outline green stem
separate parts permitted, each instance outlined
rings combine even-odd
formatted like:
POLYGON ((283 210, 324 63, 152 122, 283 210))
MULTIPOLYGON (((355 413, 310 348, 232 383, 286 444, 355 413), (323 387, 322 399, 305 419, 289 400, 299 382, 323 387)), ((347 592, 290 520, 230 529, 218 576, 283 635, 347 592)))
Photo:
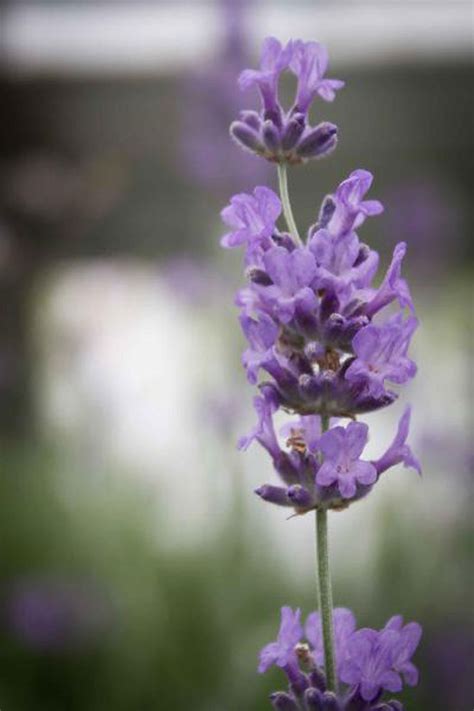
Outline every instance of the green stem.
MULTIPOLYGON (((316 513, 317 547, 317 562, 319 587, 319 606, 321 617, 326 675, 328 689, 337 693, 337 682, 334 645, 333 612, 332 590, 329 563, 328 526, 328 513, 326 509, 319 509, 316 513)), ((322 416, 322 430, 326 431, 330 425, 328 416, 322 416)))
POLYGON ((302 245, 302 241, 301 241, 293 214, 289 196, 286 163, 278 163, 277 167, 278 171, 279 189, 285 218, 290 232, 297 244, 302 245))

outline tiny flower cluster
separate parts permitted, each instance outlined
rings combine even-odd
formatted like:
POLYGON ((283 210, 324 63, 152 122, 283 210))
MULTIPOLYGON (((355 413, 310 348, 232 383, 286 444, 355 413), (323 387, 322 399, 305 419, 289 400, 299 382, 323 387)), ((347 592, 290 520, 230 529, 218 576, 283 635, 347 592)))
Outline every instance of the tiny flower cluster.
POLYGON ((281 711, 403 711, 403 705, 397 700, 383 700, 383 692, 396 693, 402 690, 403 682, 409 686, 417 685, 418 671, 411 660, 421 638, 421 628, 415 621, 404 625, 402 616, 392 617, 381 631, 365 628, 356 630, 356 621, 352 612, 344 608, 335 608, 333 615, 334 635, 337 677, 344 690, 336 694, 327 690, 324 663, 322 628, 320 614, 315 611, 309 615, 303 629, 300 610, 293 611, 288 606, 281 609, 281 624, 277 639, 263 648, 260 654, 259 672, 264 673, 273 665, 282 668, 288 678, 289 686, 288 692, 277 692, 271 695, 272 707, 281 711))
POLYGON ((239 119, 231 124, 231 135, 242 147, 273 162, 285 162, 296 164, 327 155, 337 146, 337 126, 328 122, 323 122, 314 127, 309 126, 308 115, 312 101, 317 95, 326 101, 333 101, 336 91, 344 86, 343 81, 323 78, 329 62, 326 49, 316 42, 290 41, 283 47, 276 38, 266 38, 263 46, 260 70, 244 70, 238 79, 241 90, 256 86, 260 92, 262 103, 262 112, 242 111, 239 119), (279 76, 286 70, 290 70, 297 78, 297 89, 294 104, 288 112, 284 111, 278 97, 279 76))
POLYGON ((255 385, 261 370, 271 377, 259 384, 261 395, 254 400, 259 422, 249 436, 242 438, 240 446, 245 449, 254 438, 268 451, 285 487, 264 486, 256 491, 262 498, 277 504, 294 507, 299 513, 320 506, 339 508, 367 493, 383 471, 400 462, 421 470, 406 442, 410 415, 408 409, 400 420, 398 433, 388 452, 378 461, 370 462, 359 459, 368 439, 368 427, 353 421, 346 427, 339 425, 320 437, 321 417, 349 418, 381 408, 393 403, 397 395, 386 383, 403 384, 415 375, 417 367, 407 354, 409 343, 418 324, 407 283, 401 276, 401 265, 407 247, 403 241, 396 246, 390 266, 377 289, 371 284, 378 269, 379 255, 360 241, 356 231, 367 216, 381 213, 382 205, 377 201, 363 199, 372 182, 372 175, 364 170, 356 170, 323 202, 317 223, 309 231, 306 244, 297 244, 293 237, 277 229, 276 222, 281 212, 280 199, 267 187, 257 187, 252 195, 238 194, 222 212, 222 218, 230 229, 221 242, 224 247, 245 246, 246 273, 250 284, 237 294, 241 326, 249 344, 242 357, 249 381, 255 385), (273 414, 279 408, 298 414, 298 421, 289 426, 288 452, 281 449, 273 427, 273 414), (394 303, 399 303, 396 312, 384 317, 384 309, 394 303))

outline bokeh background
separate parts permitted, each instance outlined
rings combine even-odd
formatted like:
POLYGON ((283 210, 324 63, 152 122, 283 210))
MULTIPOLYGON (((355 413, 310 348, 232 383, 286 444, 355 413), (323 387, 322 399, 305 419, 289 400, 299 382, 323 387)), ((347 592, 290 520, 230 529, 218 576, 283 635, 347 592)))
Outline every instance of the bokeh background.
POLYGON ((256 499, 251 490, 272 477, 270 463, 260 452, 236 453, 235 440, 253 424, 252 395, 238 360, 243 345, 232 300, 241 279, 241 259, 237 253, 221 253, 219 211, 231 194, 259 183, 276 186, 272 168, 239 151, 228 139, 227 126, 240 108, 252 106, 256 97, 239 94, 234 81, 241 68, 254 65, 263 36, 315 38, 329 46, 332 75, 348 82, 334 104, 317 104, 321 116, 340 125, 340 144, 332 158, 293 170, 290 187, 300 226, 313 223, 322 197, 355 168, 366 167, 377 176, 371 195, 385 202, 385 214, 364 224, 363 239, 379 249, 386 263, 397 240, 409 242, 407 267, 421 323, 413 348, 420 374, 393 408, 367 418, 372 428, 371 452, 380 452, 390 440, 405 401, 414 404, 412 443, 423 464, 423 479, 402 468, 392 471, 366 500, 330 520, 336 603, 353 608, 361 626, 380 626, 396 611, 423 623, 424 639, 417 656, 422 684, 404 696, 411 711, 468 711, 473 705, 471 469, 472 395, 469 378, 472 292, 472 127, 471 6, 470 2, 311 1, 251 2, 46 2, 8 2, 1 7, 0 142, 0 705, 3 711, 265 711, 269 692, 284 685, 276 669, 261 678, 256 673, 257 650, 275 636, 281 604, 315 609, 313 517, 291 518, 256 499))

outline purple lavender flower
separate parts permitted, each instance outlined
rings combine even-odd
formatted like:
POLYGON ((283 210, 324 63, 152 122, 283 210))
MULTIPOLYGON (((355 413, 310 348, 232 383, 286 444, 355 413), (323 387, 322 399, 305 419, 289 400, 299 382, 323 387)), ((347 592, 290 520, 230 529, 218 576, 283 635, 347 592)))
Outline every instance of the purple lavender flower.
MULTIPOLYGON (((274 227, 275 211, 266 222, 260 218, 260 203, 253 196, 238 196, 235 204, 228 207, 224 217, 238 228, 223 238, 224 243, 247 244, 246 259, 250 284, 238 293, 237 302, 242 312, 241 323, 250 345, 243 360, 250 380, 255 383, 261 368, 275 379, 274 390, 280 405, 303 415, 320 413, 336 416, 366 412, 389 405, 397 395, 385 389, 385 380, 402 383, 415 374, 415 366, 405 355, 417 321, 413 315, 404 322, 401 314, 380 326, 371 323, 371 318, 397 297, 402 306, 413 307, 406 282, 400 277, 400 266, 405 250, 404 244, 398 245, 386 276, 378 290, 370 286, 378 265, 378 255, 360 242, 352 227, 368 214, 378 212, 378 202, 361 200, 373 177, 364 171, 357 171, 334 194, 334 211, 322 211, 321 228, 311 231, 308 246, 296 246, 289 235, 278 233, 274 227), (238 207, 245 215, 237 221, 234 210, 238 207), (344 230, 349 223, 352 230, 344 230), (344 358, 344 352, 353 358, 344 358)), ((263 205, 274 203, 265 199, 263 205)))
POLYGON ((222 210, 221 215, 223 221, 233 230, 222 237, 221 242, 222 247, 232 248, 246 243, 249 252, 253 252, 260 247, 271 245, 270 238, 275 230, 275 223, 281 213, 281 202, 274 192, 268 188, 261 186, 254 189, 253 196, 245 193, 234 196, 231 200, 229 205, 222 210))
POLYGON ((260 66, 260 70, 253 70, 249 69, 245 70, 240 74, 238 82, 242 91, 256 85, 260 92, 265 111, 271 112, 278 109, 278 83, 281 73, 289 66, 293 50, 292 42, 290 41, 284 48, 275 37, 269 37, 264 40, 262 51, 260 66))
POLYGON ((281 427, 280 434, 286 438, 286 449, 281 446, 273 422, 273 417, 278 406, 271 388, 262 388, 262 395, 253 400, 259 420, 250 433, 239 440, 239 448, 246 449, 255 439, 267 450, 282 484, 278 485, 266 484, 256 489, 255 493, 264 500, 285 507, 293 507, 298 514, 322 507, 340 509, 367 495, 378 478, 386 469, 401 462, 420 471, 420 466, 406 442, 408 435, 410 408, 406 409, 400 421, 396 436, 387 451, 377 461, 364 461, 359 458, 367 442, 368 426, 359 422, 352 422, 345 428, 337 425, 321 435, 321 419, 316 416, 304 416, 281 427))
POLYGON ((242 361, 246 371, 249 382, 253 384, 257 382, 258 371, 263 367, 268 367, 274 357, 273 347, 276 341, 278 334, 278 327, 274 320, 265 313, 259 314, 258 319, 251 318, 243 312, 240 317, 241 326, 251 347, 245 350, 242 357, 242 361))
POLYGON ((317 299, 310 286, 316 275, 316 264, 310 252, 304 249, 299 249, 289 252, 283 247, 275 246, 270 249, 264 254, 262 259, 265 270, 271 281, 270 285, 258 288, 262 302, 271 315, 283 323, 288 323, 293 318, 298 307, 304 312, 315 310, 317 303, 317 299))
POLYGON ((263 648, 260 654, 259 672, 264 672, 274 665, 282 667, 289 681, 289 692, 278 691, 270 696, 274 708, 310 709, 310 711, 352 711, 357 708, 366 711, 403 711, 402 705, 394 699, 383 700, 383 691, 394 693, 402 691, 403 681, 410 686, 418 684, 418 672, 411 660, 421 638, 421 627, 415 621, 404 626, 402 616, 392 617, 381 631, 365 628, 357 631, 353 612, 345 608, 336 608, 333 613, 338 678, 343 687, 337 695, 327 691, 324 671, 324 659, 321 620, 319 612, 313 612, 308 617, 303 631, 300 621, 300 611, 292 612, 291 608, 285 606, 282 610, 282 620, 277 640, 263 648))
POLYGON ((341 680, 348 684, 358 686, 363 699, 367 701, 373 701, 383 689, 392 692, 401 691, 402 685, 401 672, 404 676, 406 683, 412 686, 419 682, 416 668, 410 661, 418 645, 421 635, 421 627, 416 623, 411 623, 402 628, 403 620, 399 615, 389 621, 383 630, 379 632, 369 629, 362 629, 355 633, 348 642, 347 656, 341 668, 341 680))
POLYGON ((382 204, 377 200, 370 200, 364 201, 363 198, 370 188, 373 181, 373 175, 368 171, 361 169, 357 169, 350 174, 348 178, 341 183, 333 197, 334 205, 334 210, 328 223, 328 229, 334 234, 343 234, 362 225, 366 217, 380 214, 383 210, 382 204))
POLYGON ((406 684, 410 686, 415 686, 418 684, 419 674, 418 670, 410 660, 419 644, 421 638, 422 632, 421 626, 415 622, 411 622, 404 626, 402 616, 398 615, 391 618, 386 624, 384 629, 394 631, 399 634, 398 642, 394 649, 392 664, 394 670, 401 674, 406 684))
POLYGON ((405 383, 416 374, 416 364, 406 356, 411 338, 418 325, 418 320, 413 316, 403 321, 403 313, 399 313, 391 317, 382 327, 371 324, 362 329, 355 335, 352 344, 356 357, 345 373, 345 378, 350 382, 364 382, 369 393, 375 397, 382 395, 385 391, 384 384, 385 380, 399 384, 405 383))
POLYGON ((401 276, 401 265, 406 252, 406 244, 402 242, 396 245, 393 255, 392 261, 381 285, 375 292, 372 299, 368 303, 364 310, 364 314, 371 317, 387 305, 397 299, 402 308, 408 306, 411 312, 414 313, 414 307, 407 283, 401 276))
POLYGON ((371 701, 375 699, 381 690, 386 690, 392 692, 399 692, 402 688, 402 682, 398 673, 393 670, 394 651, 399 639, 398 634, 389 629, 380 632, 370 629, 361 629, 352 636, 348 644, 348 655, 341 668, 341 680, 347 684, 359 686, 362 699, 371 701))
POLYGON ((87 581, 78 581, 52 578, 44 579, 21 580, 13 585, 7 596, 6 607, 6 617, 12 633, 23 643, 30 647, 47 651, 65 648, 74 648, 93 642, 109 624, 111 611, 109 602, 102 591, 87 581))
POLYGON ((324 79, 324 75, 327 69, 329 61, 327 49, 317 42, 304 42, 300 40, 293 43, 290 67, 298 80, 295 110, 302 113, 306 114, 316 94, 326 101, 334 101, 336 90, 343 88, 345 84, 342 80, 324 79))
MULTIPOLYGON (((346 608, 335 608, 333 612, 334 639, 337 668, 339 670, 347 655, 347 644, 356 628, 356 621, 352 611, 346 608)), ((321 616, 319 612, 313 612, 308 616, 305 627, 305 634, 312 647, 312 652, 315 663, 320 667, 324 667, 324 655, 321 616)))
POLYGON ((411 409, 408 405, 400 419, 396 435, 392 443, 385 453, 377 460, 373 462, 378 474, 379 475, 389 468, 403 462, 405 467, 412 467, 421 475, 421 466, 418 460, 414 455, 410 447, 406 443, 408 436, 411 413, 411 409))
POLYGON ((280 450, 273 424, 272 415, 276 408, 275 404, 269 397, 254 397, 254 406, 258 416, 258 422, 249 435, 241 437, 238 444, 239 449, 247 449, 251 443, 255 438, 265 448, 274 459, 278 457, 280 450))
POLYGON ((325 48, 315 42, 290 41, 283 47, 279 41, 271 37, 264 41, 259 70, 246 69, 239 76, 239 86, 243 90, 256 86, 260 92, 262 103, 262 112, 247 111, 241 112, 239 119, 231 124, 230 134, 242 148, 274 162, 286 162, 295 164, 327 155, 335 148, 337 141, 337 127, 325 121, 314 127, 308 124, 308 112, 312 101, 317 94, 326 101, 333 101, 336 91, 344 85, 343 81, 324 79, 329 57, 325 48), (281 106, 278 95, 278 85, 281 73, 289 68, 298 77, 297 95, 293 106, 287 113, 281 106))
POLYGON ((290 607, 284 606, 281 610, 281 623, 279 632, 276 641, 269 644, 262 649, 260 653, 260 662, 258 670, 261 673, 266 672, 271 666, 276 665, 283 668, 297 665, 297 659, 295 651, 295 647, 299 642, 303 635, 303 629, 300 621, 301 613, 298 608, 294 613, 290 607))
POLYGON ((320 486, 330 486, 336 482, 342 498, 351 498, 355 495, 358 483, 368 486, 374 483, 377 478, 377 471, 373 464, 359 459, 368 439, 368 426, 358 422, 351 422, 346 429, 342 427, 335 427, 322 435, 319 446, 324 455, 324 461, 317 473, 316 480, 320 486))
POLYGON ((272 703, 273 708, 279 711, 299 711, 299 706, 296 700, 291 695, 284 692, 277 692, 270 695, 270 699, 272 703))

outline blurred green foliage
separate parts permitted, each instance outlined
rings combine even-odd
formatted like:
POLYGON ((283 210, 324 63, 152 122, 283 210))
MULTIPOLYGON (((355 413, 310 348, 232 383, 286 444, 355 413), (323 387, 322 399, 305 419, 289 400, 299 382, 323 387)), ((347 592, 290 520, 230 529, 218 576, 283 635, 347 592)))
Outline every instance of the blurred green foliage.
MULTIPOLYGON (((0 696, 2 709, 20 711, 102 711, 106 708, 122 711, 142 710, 263 711, 269 708, 267 694, 283 683, 277 669, 263 677, 256 674, 256 656, 260 647, 275 635, 278 608, 284 601, 308 611, 313 608, 312 571, 307 579, 289 580, 282 565, 275 569, 271 554, 267 560, 257 559, 240 520, 228 521, 207 546, 199 542, 191 549, 174 549, 161 538, 159 513, 145 486, 114 471, 99 477, 83 471, 79 491, 71 492, 66 485, 67 462, 52 451, 4 446, 0 493, 2 529, 0 556, 2 563, 2 631, 0 635, 0 696), (90 590, 100 591, 103 620, 85 637, 75 644, 36 646, 12 628, 7 601, 12 586, 19 580, 35 581, 35 577, 52 580, 88 581, 90 590)), ((381 625, 396 610, 423 622, 425 639, 418 655, 423 684, 406 694, 407 707, 413 711, 446 711, 445 689, 439 689, 440 671, 436 669, 436 643, 443 652, 443 634, 466 629, 468 602, 469 538, 463 522, 444 547, 432 551, 438 573, 432 578, 433 561, 425 554, 430 541, 418 540, 398 519, 396 510, 381 511, 384 535, 380 538, 377 564, 368 590, 343 577, 336 581, 339 599, 348 599, 362 622, 381 625)), ((467 666, 461 658, 454 666, 453 684, 469 684, 467 666)))

